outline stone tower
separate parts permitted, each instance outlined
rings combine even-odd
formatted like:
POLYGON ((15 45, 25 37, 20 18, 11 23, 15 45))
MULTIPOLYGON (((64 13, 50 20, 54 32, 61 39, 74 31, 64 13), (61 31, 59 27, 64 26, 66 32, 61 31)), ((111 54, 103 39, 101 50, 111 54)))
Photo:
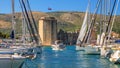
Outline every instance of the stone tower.
POLYGON ((57 20, 53 17, 41 17, 41 19, 39 21, 39 33, 42 43, 42 45, 52 45, 53 44, 56 39, 57 41, 57 20))

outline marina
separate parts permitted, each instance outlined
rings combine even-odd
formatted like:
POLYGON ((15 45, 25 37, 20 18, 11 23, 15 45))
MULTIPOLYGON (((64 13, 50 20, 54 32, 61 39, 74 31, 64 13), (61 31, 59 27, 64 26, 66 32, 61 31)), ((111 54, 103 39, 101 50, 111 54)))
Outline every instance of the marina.
POLYGON ((65 50, 63 51, 55 51, 51 49, 53 48, 49 47, 43 47, 43 51, 42 55, 38 55, 38 57, 36 59, 32 60, 26 60, 25 63, 24 63, 22 68, 120 68, 120 65, 119 64, 115 64, 106 59, 100 57, 100 55, 86 55, 85 56, 84 51, 77 51, 75 50, 75 46, 67 46, 65 50))
MULTIPOLYGON (((91 0, 85 0, 86 6, 82 6, 84 7, 84 12, 82 11, 66 11, 63 9, 65 11, 55 11, 46 4, 48 9, 47 10, 47 11, 42 12, 37 10, 37 11, 32 10, 31 6, 33 6, 32 3, 36 5, 33 1, 25 0, 10 0, 10 7, 11 13, 4 13, 4 12, 0 14, 0 68, 120 68, 120 27, 119 29, 120 23, 120 16, 118 11, 120 11, 120 0, 96 0, 95 2, 91 0), (18 7, 19 5, 19 8, 15 8, 18 7)), ((43 8, 43 7, 37 5, 38 9, 39 7, 43 8)), ((77 3, 73 6, 76 6, 78 2, 74 2, 77 3)), ((79 3, 82 4, 83 1, 79 3)), ((67 2, 65 1, 65 3, 69 3, 67 2)), ((4 2, 7 3, 9 2, 4 2)), ((64 8, 66 7, 61 7, 64 8)))

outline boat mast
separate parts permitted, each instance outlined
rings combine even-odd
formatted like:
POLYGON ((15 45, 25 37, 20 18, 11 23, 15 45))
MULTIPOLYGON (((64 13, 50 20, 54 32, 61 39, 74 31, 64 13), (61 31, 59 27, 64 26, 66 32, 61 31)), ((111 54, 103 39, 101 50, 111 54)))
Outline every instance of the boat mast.
MULTIPOLYGON (((87 26, 92 23, 90 22, 90 15, 91 13, 90 13, 90 8, 91 6, 90 6, 90 0, 88 0, 88 2, 89 4, 88 4, 88 18, 87 18, 87 26)), ((90 38, 90 35, 89 35, 87 40, 86 43, 90 43, 90 40, 91 38, 90 38)), ((88 28, 88 27, 87 27, 88 28)), ((88 29, 87 29, 88 30, 88 29)))
MULTIPOLYGON (((25 38, 26 40, 25 34, 26 36, 26 30, 27 32, 26 27, 25 18, 23 12, 21 12, 22 16, 22 40, 24 45, 26 42, 26 41, 25 38)), ((25 2, 26 4, 26 1, 25 2)))
POLYGON ((25 32, 26 30, 25 29, 25 24, 26 26, 25 21, 23 14, 22 15, 22 40, 24 44, 25 42, 25 32))
POLYGON ((14 40, 15 43, 15 23, 16 25, 15 18, 15 13, 14 4, 14 0, 11 0, 12 4, 12 30, 11 35, 11 39, 14 40))
POLYGON ((34 19, 30 6, 29 2, 30 1, 26 0, 26 5, 24 1, 25 0, 19 0, 22 10, 22 12, 23 12, 26 23, 31 36, 33 40, 37 45, 37 46, 41 46, 41 41, 39 40, 41 40, 39 35, 37 26, 34 19))
POLYGON ((91 19, 90 26, 89 24, 88 29, 82 42, 82 46, 83 45, 87 42, 88 42, 88 38, 92 35, 91 34, 92 31, 96 20, 97 14, 96 14, 98 10, 101 0, 98 0, 97 3, 94 13, 91 19))
POLYGON ((104 10, 102 9, 103 7, 102 2, 104 1, 101 1, 100 6, 100 15, 101 13, 100 18, 100 23, 99 21, 100 29, 99 28, 100 33, 99 34, 100 38, 97 38, 98 40, 97 44, 100 45, 101 37, 102 33, 102 29, 103 19, 102 20, 103 16, 102 12, 103 13, 102 11, 104 10))
POLYGON ((116 3, 117 0, 114 0, 114 1, 110 15, 108 21, 105 32, 105 38, 104 36, 102 46, 106 44, 106 42, 108 39, 107 40, 109 32, 109 31, 111 27, 111 21, 114 10, 116 3))
POLYGON ((118 0, 116 6, 116 7, 113 18, 110 29, 109 28, 108 37, 108 42, 110 42, 110 39, 113 26, 115 22, 116 15, 118 8, 118 7, 120 0, 118 0))

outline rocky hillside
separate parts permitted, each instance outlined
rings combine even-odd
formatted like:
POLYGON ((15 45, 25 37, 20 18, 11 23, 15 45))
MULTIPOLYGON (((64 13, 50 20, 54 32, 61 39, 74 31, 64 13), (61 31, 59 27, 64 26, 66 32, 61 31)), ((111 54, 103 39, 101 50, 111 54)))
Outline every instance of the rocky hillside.
MULTIPOLYGON (((39 19, 44 16, 51 16, 56 18, 58 22, 58 28, 61 29, 65 30, 66 31, 75 31, 79 29, 80 29, 84 16, 85 13, 81 12, 51 12, 47 13, 39 12, 33 12, 34 18, 37 24, 39 20, 39 19)), ((0 32, 4 32, 9 33, 11 29, 11 14, 0 14, 0 32)), ((16 19, 15 17, 16 23, 16 27, 17 33, 21 33, 22 30, 21 29, 22 27, 21 26, 22 18, 21 13, 16 13, 15 15, 16 19)), ((120 16, 117 16, 115 22, 115 24, 113 30, 116 32, 120 33, 120 27, 119 29, 120 23, 120 16)), ((100 15, 99 14, 97 20, 99 20, 100 15)))

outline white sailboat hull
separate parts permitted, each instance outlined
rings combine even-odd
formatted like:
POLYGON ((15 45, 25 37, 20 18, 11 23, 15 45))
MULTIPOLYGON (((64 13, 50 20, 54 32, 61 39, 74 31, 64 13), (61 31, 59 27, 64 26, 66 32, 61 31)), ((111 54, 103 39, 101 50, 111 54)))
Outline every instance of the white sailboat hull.
POLYGON ((118 51, 120 50, 116 51, 113 53, 109 59, 112 63, 119 63, 120 65, 120 51, 118 51))
POLYGON ((52 50, 62 50, 64 49, 56 48, 52 48, 52 50))
POLYGON ((120 65, 120 58, 110 58, 109 60, 113 63, 117 64, 118 62, 120 65))
POLYGON ((57 44, 59 45, 52 45, 52 50, 64 50, 65 49, 65 45, 61 45, 57 44))
POLYGON ((9 48, 0 48, 0 54, 7 54, 5 53, 9 54, 13 54, 14 52, 14 50, 9 48))
POLYGON ((76 50, 80 51, 84 51, 85 47, 76 46, 76 50))
POLYGON ((14 57, 16 56, 12 57, 11 55, 5 55, 1 54, 0 57, 0 68, 20 68, 20 67, 24 62, 25 58, 23 57, 18 56, 14 57))
POLYGON ((94 55, 100 55, 100 51, 98 47, 88 46, 86 46, 85 49, 85 54, 94 55))
POLYGON ((18 46, 14 46, 10 48, 13 48, 15 53, 18 53, 27 58, 34 59, 35 59, 37 54, 41 54, 41 52, 42 52, 40 47, 32 47, 26 46, 22 46, 16 47, 18 46))

